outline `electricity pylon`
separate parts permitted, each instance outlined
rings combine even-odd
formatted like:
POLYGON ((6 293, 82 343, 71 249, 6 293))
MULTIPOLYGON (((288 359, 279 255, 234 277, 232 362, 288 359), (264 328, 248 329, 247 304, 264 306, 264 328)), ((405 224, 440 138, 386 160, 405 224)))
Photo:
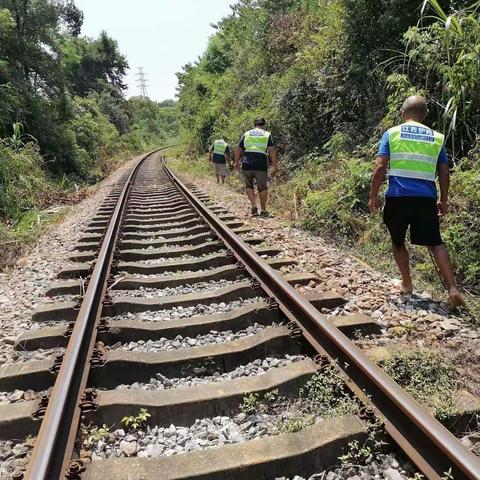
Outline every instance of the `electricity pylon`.
POLYGON ((140 90, 140 96, 144 98, 148 98, 147 87, 148 83, 145 72, 143 67, 138 67, 138 73, 136 74, 137 80, 137 85, 140 90))

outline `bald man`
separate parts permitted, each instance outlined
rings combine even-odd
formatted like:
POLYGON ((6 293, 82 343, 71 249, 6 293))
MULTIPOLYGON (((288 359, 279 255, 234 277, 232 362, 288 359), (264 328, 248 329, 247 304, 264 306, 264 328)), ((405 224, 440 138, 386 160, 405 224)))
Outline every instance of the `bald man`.
POLYGON ((444 136, 423 124, 428 112, 426 100, 420 96, 412 96, 405 101, 401 110, 402 124, 389 130, 383 135, 374 170, 370 198, 369 207, 372 212, 379 211, 379 190, 386 176, 389 180, 384 211, 384 221, 389 231, 392 241, 394 257, 402 278, 402 293, 413 293, 413 287, 409 262, 409 253, 405 245, 406 232, 410 226, 410 237, 413 244, 426 246, 432 254, 445 281, 452 306, 464 306, 464 300, 457 287, 452 266, 448 252, 441 239, 439 219, 447 214, 447 202, 450 178, 448 159, 444 144, 444 136), (437 202, 436 175, 440 186, 440 198, 437 202))

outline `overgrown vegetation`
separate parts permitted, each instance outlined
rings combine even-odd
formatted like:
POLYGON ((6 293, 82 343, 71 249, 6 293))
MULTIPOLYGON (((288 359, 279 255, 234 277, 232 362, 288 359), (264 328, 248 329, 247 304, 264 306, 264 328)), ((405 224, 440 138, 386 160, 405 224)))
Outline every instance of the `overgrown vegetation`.
POLYGON ((147 409, 141 408, 137 415, 123 417, 122 424, 127 428, 133 431, 136 431, 143 427, 147 424, 148 420, 151 416, 147 409))
POLYGON ((111 429, 104 424, 101 426, 96 426, 92 424, 90 425, 81 425, 81 436, 83 440, 83 445, 87 448, 91 447, 100 441, 106 441, 111 435, 110 430, 111 429))
POLYGON ((429 407, 438 418, 445 419, 457 413, 455 402, 455 393, 460 390, 463 385, 454 366, 442 353, 429 350, 408 350, 410 351, 396 353, 388 359, 382 365, 387 374, 391 377, 409 393, 423 404, 429 407))
POLYGON ((0 256, 3 264, 16 250, 15 246, 30 237, 30 231, 39 232, 31 218, 41 219, 36 223, 43 226, 47 217, 41 212, 60 201, 77 200, 83 185, 95 183, 106 175, 120 161, 133 153, 171 142, 178 132, 178 121, 175 101, 159 103, 143 98, 126 99, 124 79, 128 69, 127 61, 118 48, 117 42, 104 32, 95 39, 80 36, 84 16, 72 0, 0 0, 0 256))
POLYGON ((380 439, 381 428, 379 424, 369 425, 367 438, 362 442, 355 440, 349 443, 349 449, 345 454, 339 457, 343 473, 347 475, 355 475, 358 466, 365 465, 373 461, 387 444, 380 439))
POLYGON ((312 376, 299 391, 295 398, 287 398, 280 395, 278 389, 262 394, 252 394, 244 395, 240 410, 244 415, 251 416, 263 414, 281 416, 275 427, 277 433, 295 433, 313 424, 320 419, 325 419, 348 414, 357 414, 360 407, 358 402, 352 397, 343 381, 337 373, 333 365, 327 365, 312 376))
MULTIPOLYGON (((367 205, 371 171, 381 132, 399 122, 399 108, 407 95, 422 93, 428 97, 430 106, 429 124, 446 134, 448 149, 452 160, 453 180, 449 214, 442 228, 463 285, 473 292, 480 293, 480 201, 478 183, 480 176, 479 110, 480 72, 479 50, 480 40, 479 3, 472 0, 330 0, 239 0, 232 7, 232 14, 219 22, 204 55, 196 62, 186 65, 179 75, 180 88, 179 103, 184 139, 188 145, 187 153, 191 158, 204 153, 212 140, 221 136, 234 145, 256 116, 266 116, 281 154, 281 174, 274 187, 273 204, 307 229, 327 234, 356 247, 360 253, 382 265, 385 256, 391 265, 388 236, 379 216, 370 216, 367 205)), ((430 281, 436 273, 425 250, 413 249, 418 273, 430 281)))

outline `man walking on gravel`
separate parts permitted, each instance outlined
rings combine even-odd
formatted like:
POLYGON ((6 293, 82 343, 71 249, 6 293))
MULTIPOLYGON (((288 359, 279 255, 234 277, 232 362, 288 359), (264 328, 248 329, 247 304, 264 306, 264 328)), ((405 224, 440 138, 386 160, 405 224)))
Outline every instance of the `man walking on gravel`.
POLYGON ((273 173, 276 173, 278 169, 276 149, 275 149, 271 133, 266 131, 266 122, 264 118, 257 118, 254 123, 254 129, 247 132, 243 135, 240 141, 235 154, 235 166, 238 172, 241 166, 245 182, 246 192, 251 204, 251 212, 253 217, 259 214, 256 203, 254 187, 256 183, 260 201, 260 216, 265 217, 270 216, 267 210, 268 192, 268 178, 269 158, 272 164, 273 173))
POLYGON ((401 110, 402 124, 389 130, 383 135, 373 175, 369 206, 372 213, 379 209, 378 193, 386 174, 389 179, 384 212, 384 221, 391 235, 394 257, 401 274, 403 293, 412 293, 413 289, 409 263, 409 254, 405 244, 406 233, 409 226, 412 244, 427 246, 432 255, 445 281, 452 306, 464 306, 464 300, 457 287, 449 254, 441 239, 439 218, 447 215, 447 202, 450 178, 448 160, 444 144, 444 136, 423 124, 428 112, 426 100, 420 96, 411 96, 405 102, 401 110), (438 175, 440 187, 440 199, 437 203, 436 173, 438 175))
POLYGON ((209 163, 213 166, 213 170, 217 180, 217 184, 221 183, 223 185, 227 176, 227 169, 226 167, 227 161, 230 155, 230 150, 228 144, 222 139, 215 141, 212 146, 209 153, 209 163))

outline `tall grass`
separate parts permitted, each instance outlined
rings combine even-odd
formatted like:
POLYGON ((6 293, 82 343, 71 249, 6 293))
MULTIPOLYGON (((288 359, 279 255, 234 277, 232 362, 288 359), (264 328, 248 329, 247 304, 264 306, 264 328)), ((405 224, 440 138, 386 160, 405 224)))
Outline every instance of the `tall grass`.
POLYGON ((0 142, 0 220, 6 223, 11 224, 20 220, 22 216, 30 210, 40 206, 40 200, 45 193, 49 188, 47 179, 42 169, 43 160, 36 145, 31 143, 19 148, 13 148, 0 142))
POLYGON ((438 109, 440 118, 438 124, 442 125, 444 133, 450 138, 452 152, 455 158, 457 152, 464 150, 461 145, 470 145, 474 142, 479 128, 478 111, 480 104, 478 93, 480 86, 480 22, 479 18, 480 0, 467 7, 454 11, 446 12, 436 0, 424 0, 422 7, 422 16, 429 20, 428 26, 411 29, 406 36, 409 42, 406 55, 410 61, 421 67, 426 89, 430 94, 438 109))

